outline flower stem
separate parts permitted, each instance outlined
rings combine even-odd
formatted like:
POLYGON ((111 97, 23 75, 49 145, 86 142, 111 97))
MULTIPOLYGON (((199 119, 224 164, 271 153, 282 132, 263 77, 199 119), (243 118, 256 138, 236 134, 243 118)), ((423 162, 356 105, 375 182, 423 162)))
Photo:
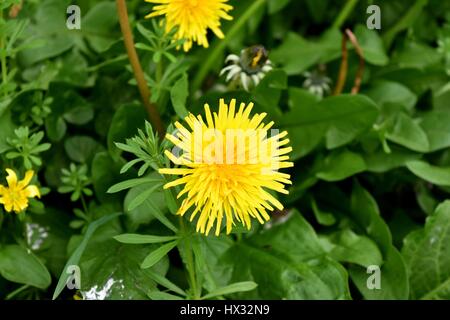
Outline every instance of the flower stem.
POLYGON ((345 21, 348 17, 358 2, 358 0, 348 0, 333 23, 332 28, 340 29, 345 21))
POLYGON ((345 32, 348 37, 348 38, 355 48, 356 52, 359 57, 359 63, 355 79, 354 84, 351 91, 352 94, 356 94, 359 92, 361 84, 365 66, 364 55, 363 51, 356 37, 350 29, 346 29, 345 32))
POLYGON ((85 215, 88 216, 89 212, 88 214, 88 209, 83 195, 82 192, 80 197, 82 204, 85 215))
POLYGON ((341 62, 339 71, 338 76, 335 87, 332 94, 335 95, 339 95, 342 91, 344 87, 346 81, 348 69, 348 61, 347 40, 347 34, 344 33, 342 36, 342 42, 341 46, 342 54, 341 62))
POLYGON ((190 285, 194 300, 199 300, 200 298, 201 292, 198 292, 196 276, 195 271, 195 267, 192 247, 191 244, 191 238, 187 231, 184 219, 181 215, 180 217, 180 228, 183 235, 185 246, 186 259, 190 285))
POLYGON ((223 40, 217 42, 212 50, 211 54, 209 54, 207 60, 202 65, 197 73, 196 77, 194 78, 192 88, 194 93, 199 90, 205 78, 215 62, 216 62, 222 52, 225 48, 228 43, 240 30, 245 24, 255 13, 261 6, 265 4, 266 0, 255 0, 247 9, 244 13, 231 28, 223 40))
POLYGON ((132 67, 141 97, 150 119, 151 123, 158 133, 160 137, 164 136, 165 129, 156 106, 150 102, 151 94, 146 81, 144 75, 135 47, 131 31, 125 0, 116 0, 117 9, 122 33, 129 60, 132 67))

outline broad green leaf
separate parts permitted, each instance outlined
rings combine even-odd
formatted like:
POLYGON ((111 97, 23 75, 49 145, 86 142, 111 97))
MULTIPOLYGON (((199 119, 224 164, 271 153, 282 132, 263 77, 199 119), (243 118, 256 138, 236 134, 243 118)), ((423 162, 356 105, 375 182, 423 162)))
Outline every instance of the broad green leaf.
POLYGON ((318 45, 303 38, 298 34, 291 32, 286 37, 280 47, 274 49, 271 53, 271 60, 278 64, 282 65, 288 75, 292 75, 299 74, 315 64, 321 58, 321 52, 318 45), (298 58, 302 56, 302 60, 298 58))
POLYGON ((394 142, 406 147, 414 151, 421 152, 427 152, 429 148, 429 142, 426 134, 420 126, 411 118, 403 113, 399 113, 394 119, 386 134, 387 139, 394 142))
POLYGON ((402 149, 392 146, 391 149, 391 153, 387 153, 382 150, 379 150, 373 153, 368 153, 364 154, 364 159, 367 166, 367 171, 378 173, 382 173, 400 167, 404 166, 408 161, 418 160, 421 156, 421 154, 402 149))
POLYGON ((384 80, 377 80, 370 85, 369 90, 365 93, 382 108, 383 112, 390 114, 390 113, 403 110, 404 111, 411 111, 414 107, 417 101, 417 97, 408 87, 403 84, 396 82, 384 80))
POLYGON ((247 293, 242 293, 232 296, 237 298, 256 299, 349 299, 349 294, 347 284, 347 275, 344 268, 333 260, 326 257, 326 253, 313 229, 303 217, 296 211, 292 211, 288 220, 283 223, 275 225, 271 228, 242 241, 236 242, 234 246, 229 249, 222 258, 223 263, 227 263, 233 270, 231 282, 252 281, 258 284, 257 288, 247 293))
POLYGON ((234 283, 225 287, 219 288, 209 293, 202 297, 202 299, 209 299, 215 297, 232 294, 234 293, 254 290, 257 286, 257 284, 251 281, 246 281, 242 282, 234 283))
POLYGON ((312 209, 315 217, 316 218, 318 223, 325 226, 330 226, 336 223, 336 219, 333 214, 329 212, 325 212, 319 209, 315 200, 313 199, 312 198, 311 205, 312 209))
POLYGON ((368 191, 363 188, 358 184, 355 184, 351 196, 351 216, 355 221, 366 233, 369 236, 377 243, 384 257, 386 255, 392 246, 392 239, 390 231, 387 225, 380 215, 378 206, 375 200, 368 191))
POLYGON ((111 221, 121 215, 123 213, 115 213, 103 217, 89 224, 89 226, 86 231, 83 237, 81 242, 76 249, 72 254, 68 260, 61 274, 57 285, 53 294, 53 300, 57 298, 63 290, 66 285, 69 278, 71 274, 67 272, 67 267, 74 265, 78 265, 83 254, 88 244, 90 239, 93 235, 96 230, 103 225, 111 221))
POLYGON ((383 66, 387 64, 389 60, 387 56, 381 39, 378 34, 378 30, 370 30, 365 26, 361 25, 357 25, 355 29, 355 35, 363 52, 364 58, 365 60, 374 65, 383 66))
POLYGON ((356 264, 365 267, 372 265, 381 265, 383 261, 381 253, 377 245, 370 238, 355 233, 349 229, 344 229, 333 234, 326 239, 331 243, 329 250, 330 256, 340 262, 346 262, 356 264))
POLYGON ((411 161, 406 163, 406 167, 414 174, 420 178, 425 180, 436 185, 443 186, 450 186, 450 167, 439 167, 431 165, 426 162, 419 160, 415 161, 411 161))
POLYGON ((141 264, 141 269, 144 269, 152 267, 168 254, 173 248, 175 248, 178 243, 178 240, 176 240, 161 246, 147 255, 141 264))
POLYGON ((428 138, 429 142, 429 151, 431 152, 442 149, 450 147, 450 112, 446 111, 436 111, 438 110, 428 112, 421 118, 421 122, 419 124, 426 134, 428 138))
POLYGON ((339 31, 334 29, 331 29, 324 33, 321 38, 316 41, 310 41, 305 39, 296 33, 290 32, 279 47, 274 49, 271 54, 271 60, 280 65, 281 65, 288 75, 294 75, 299 74, 316 64, 318 62, 324 63, 339 56, 340 50, 341 35, 339 31), (298 58, 302 56, 302 60, 298 58))
POLYGON ((29 285, 42 289, 46 289, 51 283, 51 277, 49 272, 43 263, 30 251, 18 245, 6 245, 0 248, 0 274, 6 279, 13 282, 29 285))
POLYGON ((142 270, 139 265, 149 250, 149 245, 129 245, 121 244, 111 238, 109 239, 92 242, 86 250, 81 262, 81 271, 83 276, 81 283, 81 293, 85 300, 137 300, 146 299, 148 291, 157 289, 157 284, 152 278, 151 273, 156 273, 164 277, 169 267, 168 259, 161 260, 150 269, 142 270))
POLYGON ((83 18, 82 27, 81 31, 92 48, 98 53, 105 51, 113 44, 118 41, 117 35, 120 35, 116 4, 104 1, 103 2, 99 2, 94 5, 83 18))
POLYGON ((365 298, 370 299, 406 299, 409 294, 409 290, 406 266, 401 256, 392 244, 392 237, 389 228, 380 215, 377 203, 373 197, 357 183, 353 190, 351 200, 351 215, 360 228, 372 239, 376 242, 383 256, 384 263, 380 266, 382 271, 382 280, 381 290, 378 291, 368 290, 366 283, 368 276, 365 269, 364 270, 359 267, 352 268, 351 277, 365 298))
POLYGON ((287 88, 287 76, 285 72, 278 69, 274 69, 267 74, 256 87, 252 92, 252 101, 258 105, 259 112, 263 111, 267 113, 273 119, 277 120, 281 113, 280 109, 278 107, 282 91, 287 88))
POLYGON ((160 243, 175 240, 179 237, 175 236, 158 236, 152 235, 130 234, 120 234, 122 235, 115 236, 114 239, 122 243, 129 244, 139 244, 160 243))
POLYGON ((347 150, 342 151, 330 153, 332 154, 324 160, 324 163, 321 169, 316 175, 319 178, 326 181, 339 181, 347 178, 366 170, 366 165, 361 155, 352 152, 347 150))
POLYGON ((199 235, 192 238, 192 246, 198 272, 199 281, 208 292, 216 290, 217 288, 226 286, 229 282, 232 270, 229 266, 221 262, 221 258, 228 249, 233 245, 233 241, 228 237, 224 235, 217 237, 206 237, 199 235))
POLYGON ((115 142, 125 142, 125 140, 134 136, 139 128, 144 129, 145 120, 147 116, 145 110, 141 104, 125 104, 120 107, 115 113, 109 128, 107 139, 107 143, 109 151, 112 155, 118 156, 122 151, 115 146, 115 142))
POLYGON ((405 263, 403 260, 401 255, 395 247, 391 247, 386 256, 382 265, 380 265, 380 289, 369 289, 367 283, 371 273, 368 273, 366 268, 354 265, 349 268, 349 273, 351 278, 365 299, 370 300, 404 300, 408 298, 409 287, 405 263))
POLYGON ((411 232, 404 240, 404 245, 402 249, 402 254, 408 267, 412 299, 433 299, 446 300, 450 299, 450 248, 449 244, 450 234, 450 201, 447 200, 439 205, 434 213, 427 218, 424 228, 420 230, 411 232))
POLYGON ((89 136, 72 136, 65 141, 64 146, 66 152, 70 159, 73 161, 81 163, 87 163, 92 160, 96 153, 103 150, 103 146, 101 145, 95 140, 89 136))
POLYGON ((332 149, 348 144, 360 135, 369 130, 374 123, 378 114, 378 109, 375 103, 370 99, 362 95, 343 95, 328 97, 313 105, 301 105, 302 100, 294 101, 299 96, 291 95, 291 111, 283 115, 283 117, 280 122, 280 127, 289 130, 290 136, 295 155, 303 156, 310 152, 323 139, 324 134, 327 148, 332 149), (305 143, 305 148, 301 145, 305 143))
POLYGON ((118 198, 118 196, 109 194, 107 192, 108 188, 113 184, 122 179, 126 178, 126 176, 121 176, 119 172, 124 162, 124 159, 113 159, 108 152, 104 151, 105 152, 100 152, 95 155, 93 160, 91 169, 92 175, 92 181, 96 197, 102 202, 106 202, 118 198))

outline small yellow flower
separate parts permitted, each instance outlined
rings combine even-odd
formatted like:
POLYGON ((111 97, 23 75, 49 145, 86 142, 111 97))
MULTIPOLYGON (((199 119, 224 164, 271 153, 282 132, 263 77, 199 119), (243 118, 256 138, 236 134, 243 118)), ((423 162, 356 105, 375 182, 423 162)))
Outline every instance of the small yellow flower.
POLYGON ((166 19, 166 32, 171 31, 174 27, 178 28, 175 36, 176 40, 185 39, 183 46, 184 52, 190 50, 194 41, 206 48, 208 47, 207 30, 211 29, 218 38, 224 38, 224 35, 220 28, 221 24, 219 19, 232 20, 232 17, 226 13, 234 8, 227 4, 228 0, 145 0, 147 2, 159 4, 152 9, 155 11, 147 15, 146 18, 151 18, 157 16, 165 15, 166 19))
POLYGON ((266 211, 272 211, 276 208, 282 210, 283 206, 268 190, 288 194, 284 184, 291 184, 290 175, 278 171, 278 169, 292 167, 293 163, 287 161, 292 148, 286 146, 289 142, 286 131, 279 133, 278 130, 268 138, 273 122, 266 124, 262 122, 266 114, 256 114, 250 118, 250 114, 253 104, 242 103, 236 113, 236 100, 232 99, 229 106, 221 99, 218 113, 211 113, 209 106, 205 105, 206 122, 200 115, 196 117, 191 114, 184 119, 191 129, 189 130, 177 121, 175 125, 178 130, 176 134, 167 134, 166 138, 178 148, 179 156, 167 150, 165 154, 174 164, 182 166, 178 168, 165 168, 158 170, 162 174, 182 175, 182 177, 165 185, 165 189, 181 185, 185 187, 178 193, 178 198, 185 196, 178 214, 183 215, 192 207, 191 221, 200 212, 196 228, 198 232, 207 234, 216 222, 216 235, 219 235, 223 218, 226 218, 226 230, 229 235, 236 220, 249 229, 251 225, 251 218, 255 218, 262 224, 271 218, 266 211))
POLYGON ((26 172, 24 180, 18 181, 16 173, 10 169, 5 169, 8 174, 6 178, 8 185, 7 187, 0 185, 0 204, 3 204, 6 211, 9 212, 13 211, 19 213, 27 208, 29 203, 28 198, 40 197, 40 193, 38 187, 34 185, 29 185, 30 182, 34 175, 34 171, 30 170, 26 172))

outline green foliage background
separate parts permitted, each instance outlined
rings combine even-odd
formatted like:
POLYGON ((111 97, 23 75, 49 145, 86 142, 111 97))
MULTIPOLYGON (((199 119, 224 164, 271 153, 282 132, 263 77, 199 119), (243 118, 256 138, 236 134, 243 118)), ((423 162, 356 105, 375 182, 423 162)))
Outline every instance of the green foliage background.
POLYGON ((255 103, 257 112, 266 112, 279 128, 288 130, 293 151, 292 185, 289 196, 279 197, 287 210, 275 213, 267 226, 256 225, 249 231, 237 228, 231 236, 203 236, 195 233, 191 223, 174 215, 173 197, 162 189, 163 179, 153 170, 166 164, 161 152, 168 144, 160 145, 149 127, 122 40, 114 1, 78 0, 82 15, 81 31, 66 29, 66 10, 71 0, 26 0, 16 19, 8 16, 11 6, 21 1, 5 0, 0 4, 2 76, 0 88, 0 178, 4 184, 5 168, 14 168, 22 175, 29 167, 39 173, 36 180, 44 194, 40 201, 33 201, 25 214, 16 215, 0 210, 0 298, 5 299, 71 299, 77 297, 104 299, 218 299, 450 299, 450 2, 437 0, 332 1, 328 0, 232 0, 234 21, 222 24, 226 40, 211 39, 210 49, 196 47, 188 53, 177 51, 155 22, 143 19, 152 6, 142 0, 127 1, 136 44, 152 95, 166 126, 189 113, 201 114, 204 102, 217 107, 219 97, 255 103), (228 89, 219 73, 226 55, 256 44, 265 45, 276 68, 251 92, 228 89), (343 28, 350 28, 360 43, 366 64, 359 94, 350 94, 359 61, 352 44, 348 44, 348 75, 343 94, 321 98, 303 88, 304 72, 323 64, 334 85, 338 78, 343 28), (366 8, 371 4, 380 5, 382 30, 366 29, 366 8), (81 267, 81 287, 79 291, 65 289, 69 264, 81 267), (366 286, 368 266, 381 266, 381 289, 371 290, 366 286))

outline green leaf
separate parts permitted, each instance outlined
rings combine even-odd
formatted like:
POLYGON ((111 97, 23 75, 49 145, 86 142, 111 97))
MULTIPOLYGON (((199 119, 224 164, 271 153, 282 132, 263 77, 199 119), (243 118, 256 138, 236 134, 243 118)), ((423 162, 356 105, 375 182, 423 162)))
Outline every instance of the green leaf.
POLYGON ((356 234, 351 229, 345 229, 335 233, 327 238, 332 244, 329 252, 330 256, 340 262, 344 262, 353 263, 365 267, 372 265, 382 265, 383 259, 380 251, 374 241, 365 236, 356 234))
POLYGON ((147 200, 152 193, 157 189, 161 187, 163 183, 161 181, 157 183, 152 183, 151 187, 150 187, 141 193, 137 195, 134 199, 131 200, 127 207, 127 211, 131 211, 137 208, 138 207, 147 200))
POLYGON ((329 181, 339 181, 347 178, 366 170, 366 165, 364 159, 360 155, 347 150, 340 152, 334 152, 328 157, 325 160, 321 170, 315 175, 322 180, 329 181))
POLYGON ((136 135, 137 129, 144 129, 145 120, 147 116, 144 109, 141 104, 125 104, 120 107, 115 113, 112 120, 111 124, 109 128, 107 139, 107 143, 109 151, 112 155, 119 155, 122 151, 115 146, 115 142, 123 142, 127 139, 132 137, 136 135))
POLYGON ((406 163, 406 167, 414 174, 420 178, 425 180, 436 185, 443 186, 450 186, 450 167, 439 167, 431 165, 423 161, 418 160, 416 161, 411 161, 406 163))
POLYGON ((178 238, 177 236, 159 236, 151 235, 131 234, 120 234, 122 235, 115 236, 114 239, 122 243, 129 244, 140 244, 159 243, 166 242, 174 240, 178 238))
POLYGON ((183 296, 186 296, 186 292, 160 274, 151 270, 152 269, 148 269, 148 273, 153 280, 160 285, 170 290, 183 296))
POLYGON ((0 115, 0 127, 2 128, 0 131, 0 153, 2 153, 11 148, 9 144, 7 143, 7 139, 13 136, 15 127, 12 121, 11 116, 11 112, 9 111, 0 115))
POLYGON ((83 18, 82 27, 82 32, 91 47, 98 53, 105 51, 114 43, 118 41, 119 27, 116 5, 113 3, 105 1, 95 4, 83 18))
POLYGON ((110 193, 114 193, 118 192, 138 186, 142 184, 149 183, 161 182, 161 178, 152 178, 148 177, 146 178, 139 178, 127 180, 116 184, 109 188, 107 192, 110 193))
MULTIPOLYGON (((178 230, 173 224, 165 215, 168 211, 167 205, 164 193, 162 190, 158 189, 153 192, 145 199, 143 203, 134 209, 126 212, 127 221, 129 225, 130 229, 135 229, 141 225, 150 223, 153 219, 157 219, 165 226, 174 232, 178 230)), ((125 198, 123 207, 128 208, 133 200, 134 199, 154 186, 154 183, 147 183, 130 189, 125 198)), ((147 177, 152 178, 157 178, 161 179, 161 176, 155 172, 153 172, 147 177)))
POLYGON ((88 244, 90 239, 93 235, 96 230, 101 226, 114 219, 121 215, 123 213, 115 213, 110 215, 105 216, 89 224, 89 226, 86 231, 81 242, 76 249, 72 254, 68 260, 61 274, 57 285, 53 294, 53 301, 57 298, 63 290, 71 273, 67 273, 67 268, 72 265, 78 265, 81 258, 88 244))
POLYGON ((421 154, 398 148, 394 146, 391 149, 391 153, 387 153, 382 150, 379 150, 373 153, 364 154, 364 158, 367 166, 367 171, 378 173, 382 173, 400 167, 404 166, 408 161, 418 160, 421 156, 421 154))
POLYGON ((285 39, 281 46, 273 50, 271 54, 271 58, 275 63, 283 65, 285 70, 288 75, 292 75, 299 74, 315 64, 321 58, 321 52, 318 47, 318 45, 303 38, 296 33, 290 32, 285 39), (298 58, 302 56, 302 60, 298 58))
POLYGON ((288 3, 289 5, 290 0, 269 0, 268 3, 268 8, 269 14, 274 14, 278 12, 284 8, 288 3))
POLYGON ((388 129, 386 136, 387 139, 394 142, 406 147, 414 151, 423 152, 427 152, 429 148, 429 144, 428 139, 426 134, 419 125, 412 119, 408 116, 403 113, 399 113, 394 119, 393 123, 388 129))
POLYGON ((319 224, 326 226, 330 226, 336 223, 336 219, 333 214, 329 212, 325 212, 319 209, 314 199, 312 199, 311 204, 311 206, 313 210, 314 215, 316 218, 319 224))
POLYGON ((389 228, 380 215, 377 203, 373 197, 357 183, 354 187, 351 198, 351 215, 359 227, 372 239, 376 242, 383 256, 384 263, 380 266, 382 275, 381 282, 381 290, 368 290, 366 283, 368 276, 365 269, 358 267, 351 268, 350 276, 366 299, 406 299, 409 294, 409 290, 406 266, 401 256, 392 244, 392 237, 389 228))
POLYGON ((449 244, 450 234, 450 201, 447 200, 439 205, 434 213, 427 218, 424 228, 420 230, 414 231, 405 238, 402 253, 408 267, 412 299, 433 299, 446 300, 450 299, 450 248, 449 244))
POLYGON ((208 299, 220 296, 227 295, 239 292, 243 292, 250 291, 254 290, 257 286, 258 285, 254 282, 250 281, 246 281, 242 282, 234 283, 232 284, 215 290, 209 293, 202 297, 202 299, 208 299))
POLYGON ((46 289, 51 283, 51 277, 49 272, 45 266, 33 253, 18 245, 4 245, 0 250, 0 274, 6 279, 13 282, 29 285, 42 289, 46 289))
POLYGON ((164 257, 174 248, 178 245, 178 240, 176 240, 161 246, 157 249, 151 252, 144 260, 141 265, 141 268, 144 269, 149 268, 153 266, 157 263, 164 257))
POLYGON ((363 188, 358 184, 355 184, 351 196, 351 216, 355 221, 378 245, 384 257, 386 255, 392 246, 392 239, 390 231, 387 225, 381 217, 380 215, 378 206, 375 200, 368 191, 363 188))
POLYGON ((389 114, 396 111, 412 111, 417 101, 417 97, 408 87, 403 84, 397 82, 384 80, 375 80, 370 86, 369 90, 365 93, 382 108, 385 113, 389 114))
POLYGON ((78 125, 83 125, 91 121, 94 117, 94 111, 91 107, 87 106, 81 106, 70 110, 70 111, 64 114, 64 118, 67 122, 78 125))
POLYGON ((164 292, 153 290, 154 291, 150 291, 147 293, 149 298, 152 300, 184 300, 184 298, 171 294, 164 292))
POLYGON ((288 33, 282 44, 271 52, 271 60, 279 65, 281 65, 288 75, 294 75, 299 74, 316 64, 319 61, 323 63, 339 55, 340 49, 341 36, 339 30, 331 29, 324 33, 321 39, 317 41, 308 41, 296 33, 292 32, 288 33))
POLYGON ((188 114, 186 107, 187 98, 189 94, 188 81, 188 77, 185 73, 178 81, 177 80, 171 89, 170 95, 173 107, 176 113, 180 118, 184 119, 188 114))
POLYGON ((292 146, 294 150, 294 159, 298 156, 304 156, 313 150, 325 136, 327 148, 332 149, 348 144, 360 135, 369 130, 376 120, 378 113, 378 109, 375 103, 364 95, 349 95, 345 94, 337 96, 328 97, 313 105, 302 105, 302 100, 295 101, 300 96, 294 95, 290 96, 292 103, 292 110, 284 115, 280 122, 280 127, 289 130, 289 136, 292 140, 292 146), (303 147, 303 143, 306 143, 306 147, 303 147))
POLYGON ((89 136, 72 136, 65 141, 64 146, 66 152, 70 159, 73 161, 81 163, 86 163, 93 159, 96 153, 102 150, 103 146, 101 145, 95 140, 89 136))
POLYGON ((350 277, 365 299, 370 300, 404 300, 408 298, 409 288, 405 262, 403 260, 401 255, 395 247, 391 247, 386 256, 383 263, 380 268, 380 273, 381 277, 380 282, 380 289, 369 289, 367 285, 367 281, 370 275, 367 271, 367 269, 354 265, 349 268, 350 277))
POLYGON ((288 220, 283 223, 277 224, 268 229, 249 238, 235 243, 224 255, 221 260, 232 268, 233 272, 230 282, 252 281, 258 284, 257 289, 244 293, 235 294, 232 298, 250 299, 349 299, 349 293, 347 283, 347 275, 344 268, 333 260, 326 257, 326 253, 313 229, 303 217, 296 211, 291 211, 288 220))
POLYGON ((357 25, 355 29, 355 35, 363 52, 364 59, 370 63, 379 66, 383 66, 387 64, 389 60, 387 56, 381 39, 378 34, 378 30, 370 30, 365 26, 361 25, 357 25))
POLYGON ((287 76, 285 72, 281 70, 274 69, 267 74, 256 87, 252 92, 252 99, 257 105, 259 110, 268 113, 273 119, 277 119, 281 114, 280 110, 278 107, 282 91, 287 88, 287 76))
POLYGON ((429 151, 432 152, 442 149, 450 147, 450 112, 446 111, 436 111, 438 110, 428 112, 423 116, 419 124, 428 137, 429 143, 429 151))
POLYGON ((81 293, 86 300, 136 300, 146 299, 148 291, 157 289, 157 285, 149 273, 154 272, 164 277, 169 267, 168 259, 161 260, 152 269, 142 270, 139 264, 145 256, 148 251, 149 247, 141 245, 129 245, 121 244, 114 240, 110 239, 93 241, 86 250, 81 263, 81 269, 83 277, 81 284, 81 293))

